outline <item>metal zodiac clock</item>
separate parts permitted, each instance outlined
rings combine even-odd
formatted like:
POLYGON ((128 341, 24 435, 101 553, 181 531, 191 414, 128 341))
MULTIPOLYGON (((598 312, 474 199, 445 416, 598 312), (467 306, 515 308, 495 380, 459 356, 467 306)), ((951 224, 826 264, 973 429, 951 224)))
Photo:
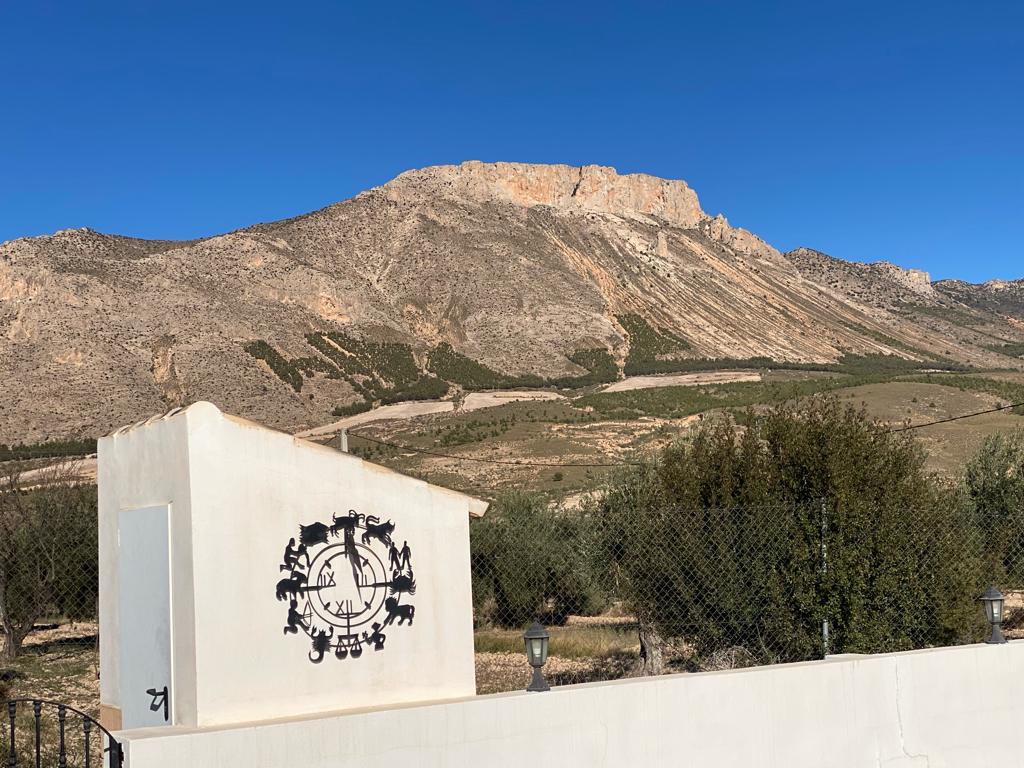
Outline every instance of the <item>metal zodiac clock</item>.
POLYGON ((334 514, 330 524, 319 522, 300 526, 298 544, 294 537, 287 543, 279 571, 288 573, 276 584, 276 598, 289 604, 284 635, 303 633, 310 640, 309 661, 319 664, 330 653, 337 659, 359 658, 365 650, 383 651, 390 628, 413 624, 416 609, 409 600, 416 592, 411 551, 407 541, 397 548, 394 538, 395 523, 349 510, 345 515, 334 514))

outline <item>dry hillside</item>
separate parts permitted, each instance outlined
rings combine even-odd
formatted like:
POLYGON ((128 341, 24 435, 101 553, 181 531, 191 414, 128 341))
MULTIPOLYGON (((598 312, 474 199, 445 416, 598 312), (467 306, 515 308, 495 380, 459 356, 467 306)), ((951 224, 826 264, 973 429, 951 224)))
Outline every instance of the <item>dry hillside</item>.
POLYGON ((1024 282, 974 285, 956 282, 929 283, 927 275, 883 264, 849 264, 806 249, 783 255, 757 237, 701 210, 696 194, 685 183, 641 175, 619 175, 611 168, 469 163, 411 171, 356 197, 303 216, 190 242, 135 240, 82 229, 0 244, 0 444, 96 434, 188 400, 204 399, 271 425, 295 430, 329 421, 334 408, 438 395, 462 388, 604 381, 620 373, 683 370, 697 358, 755 358, 824 363, 849 355, 888 354, 921 361, 950 361, 992 368, 1020 365, 1015 346, 1024 340, 1024 282))

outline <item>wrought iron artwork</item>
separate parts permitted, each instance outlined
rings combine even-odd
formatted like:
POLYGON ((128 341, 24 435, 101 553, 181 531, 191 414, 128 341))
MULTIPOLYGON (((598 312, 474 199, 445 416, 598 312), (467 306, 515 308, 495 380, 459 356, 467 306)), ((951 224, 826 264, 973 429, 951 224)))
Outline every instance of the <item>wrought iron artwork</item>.
POLYGON ((158 712, 162 710, 163 717, 165 722, 169 722, 169 691, 168 686, 164 686, 162 689, 150 688, 146 692, 152 699, 149 707, 150 711, 158 712))
POLYGON ((13 699, 6 702, 7 715, 6 722, 7 767, 55 765, 59 768, 75 765, 90 768, 106 763, 109 768, 121 768, 124 759, 121 745, 106 728, 89 715, 62 703, 36 699, 13 699), (28 717, 28 723, 21 721, 25 728, 18 728, 19 717, 28 717), (19 731, 25 735, 21 740, 17 736, 19 731))
POLYGON ((289 539, 278 572, 287 574, 276 583, 276 600, 288 602, 284 635, 303 633, 310 641, 309 660, 319 665, 329 653, 337 659, 358 658, 368 649, 376 652, 384 650, 388 627, 414 624, 415 607, 407 601, 417 592, 411 550, 406 540, 399 549, 393 539, 395 523, 349 510, 345 515, 334 515, 330 524, 318 522, 300 526, 299 538, 289 539))

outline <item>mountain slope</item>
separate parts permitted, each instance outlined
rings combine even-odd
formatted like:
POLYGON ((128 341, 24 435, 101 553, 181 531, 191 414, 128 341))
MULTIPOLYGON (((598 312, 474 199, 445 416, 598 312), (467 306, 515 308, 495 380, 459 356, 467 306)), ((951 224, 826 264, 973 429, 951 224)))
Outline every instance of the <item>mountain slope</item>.
POLYGON ((989 347, 1024 339, 1020 301, 985 299, 991 291, 963 284, 934 286, 897 268, 871 270, 807 251, 783 255, 753 235, 705 213, 687 184, 643 175, 619 175, 611 168, 469 163, 406 172, 387 184, 308 215, 190 242, 144 241, 78 230, 0 244, 0 374, 7 385, 0 406, 0 442, 35 441, 71 435, 93 435, 187 400, 203 399, 284 429, 325 422, 336 406, 442 393, 475 365, 475 380, 510 385, 564 377, 608 378, 609 365, 672 367, 671 359, 768 357, 780 361, 829 362, 846 355, 889 354, 922 360, 935 358, 982 365, 1007 365, 1008 358, 989 347), (960 313, 979 329, 948 333, 948 312, 960 313), (896 286, 891 301, 879 302, 880 285, 896 286))

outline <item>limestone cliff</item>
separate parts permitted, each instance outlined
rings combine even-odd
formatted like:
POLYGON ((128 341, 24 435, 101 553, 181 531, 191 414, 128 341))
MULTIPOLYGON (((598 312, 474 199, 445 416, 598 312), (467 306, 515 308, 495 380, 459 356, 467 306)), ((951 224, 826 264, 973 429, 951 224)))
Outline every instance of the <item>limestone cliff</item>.
POLYGON ((652 216, 678 227, 692 228, 707 218, 700 207, 696 193, 683 181, 663 179, 643 174, 618 174, 614 168, 592 165, 577 167, 562 165, 534 165, 519 163, 486 163, 472 161, 454 166, 437 166, 405 172, 384 187, 392 199, 402 199, 406 194, 422 201, 443 196, 462 200, 507 202, 524 207, 543 205, 564 211, 604 213, 627 217, 652 216))

